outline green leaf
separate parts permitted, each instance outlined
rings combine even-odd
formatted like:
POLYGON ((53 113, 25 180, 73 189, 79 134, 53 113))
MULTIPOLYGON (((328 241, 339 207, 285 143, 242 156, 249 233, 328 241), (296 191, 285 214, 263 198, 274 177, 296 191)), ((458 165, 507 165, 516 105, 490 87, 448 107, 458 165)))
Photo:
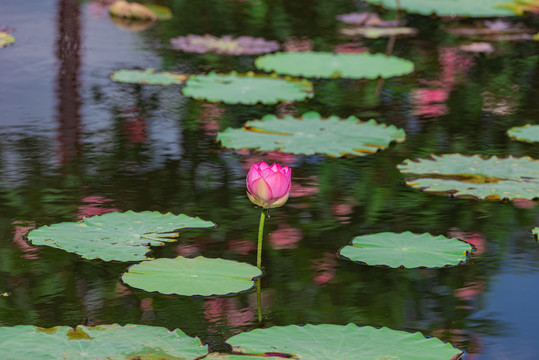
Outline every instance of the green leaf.
POLYGON ((448 193, 458 197, 465 196, 491 200, 504 199, 526 199, 531 200, 539 197, 539 162, 529 157, 515 158, 511 156, 504 158, 492 157, 484 159, 478 155, 466 156, 459 154, 448 154, 440 156, 433 155, 428 159, 406 160, 398 166, 401 173, 412 175, 406 182, 409 186, 429 192, 446 195, 448 193))
POLYGON ((362 27, 356 26, 358 27, 345 27, 339 30, 340 33, 347 36, 362 36, 368 38, 375 38, 395 36, 402 35, 407 35, 409 36, 418 34, 416 28, 404 27, 362 27))
POLYGON ((248 264, 229 260, 198 257, 192 259, 179 256, 173 259, 165 258, 148 261, 133 265, 122 275, 122 280, 130 286, 150 292, 154 291, 165 294, 174 294, 188 296, 199 296, 226 295, 250 290, 254 285, 253 279, 262 275, 261 270, 254 266, 248 264))
POLYGON ((13 360, 30 359, 34 360, 57 359, 94 359, 127 360, 135 359, 144 360, 168 359, 175 360, 188 360, 195 359, 207 353, 207 347, 202 345, 199 339, 190 337, 185 334, 180 330, 169 331, 165 328, 141 325, 128 325, 122 326, 115 324, 90 327, 80 325, 75 329, 65 326, 61 326, 47 329, 26 325, 20 325, 13 327, 0 327, 0 359, 5 360, 13 360))
POLYGON ((6 32, 0 32, 0 48, 2 48, 11 45, 15 42, 15 38, 11 35, 6 32))
POLYGON ((118 82, 131 83, 155 85, 162 85, 183 84, 189 77, 190 75, 170 72, 156 72, 152 69, 138 70, 131 70, 123 69, 114 72, 111 76, 111 79, 118 82))
POLYGON ((147 259, 146 255, 150 250, 149 246, 159 246, 166 242, 175 241, 179 230, 191 228, 211 228, 215 226, 213 222, 187 216, 183 214, 175 215, 170 213, 164 214, 148 211, 137 213, 130 210, 124 213, 113 212, 98 216, 86 218, 81 222, 66 222, 38 228, 29 232, 28 239, 33 245, 45 245, 58 248, 70 252, 76 253, 87 259, 101 259, 105 261, 138 261, 147 259))
POLYGON ((526 125, 519 127, 514 127, 508 130, 507 133, 511 139, 532 143, 535 142, 539 142, 539 125, 526 124, 526 125))
MULTIPOLYGON (((421 14, 429 16, 435 14, 442 16, 456 16, 479 17, 511 16, 516 14, 506 9, 499 6, 509 1, 507 0, 421 0, 400 0, 400 8, 408 12, 421 14)), ((369 3, 383 6, 390 9, 397 9, 397 0, 367 0, 369 3)))
POLYGON ((170 8, 169 8, 165 6, 153 4, 144 4, 142 5, 151 11, 156 15, 158 20, 170 20, 173 16, 170 8))
POLYGON ((467 260, 467 254, 472 251, 472 247, 468 243, 455 239, 449 239, 443 236, 433 236, 429 234, 414 234, 410 232, 398 233, 383 232, 381 233, 359 236, 352 240, 352 245, 346 246, 340 250, 340 255, 350 260, 362 262, 368 265, 384 265, 395 268, 401 267, 410 268, 426 267, 428 268, 449 266, 461 264, 467 260))
POLYGON ((405 131, 392 125, 379 124, 372 120, 363 122, 353 116, 343 119, 333 116, 325 119, 315 112, 307 112, 300 119, 289 116, 280 119, 274 115, 266 115, 260 120, 248 121, 242 129, 227 129, 223 132, 218 133, 217 140, 221 142, 223 146, 235 149, 249 148, 261 151, 278 151, 295 154, 325 154, 337 157, 345 155, 352 155, 361 156, 374 153, 379 150, 387 147, 392 142, 403 142, 405 138, 405 131))
POLYGON ((230 338, 226 341, 233 346, 233 350, 245 353, 253 354, 276 353, 291 354, 300 359, 319 360, 363 360, 400 359, 429 360, 435 359, 444 360, 450 360, 463 352, 436 338, 426 338, 418 332, 412 333, 394 330, 384 327, 378 329, 370 326, 359 327, 354 324, 349 324, 344 326, 327 324, 315 325, 308 325, 302 326, 295 325, 285 326, 276 326, 264 329, 256 329, 252 331, 238 334, 230 338))
POLYGON ((219 101, 230 104, 248 104, 252 105, 257 103, 270 104, 274 104, 281 101, 297 101, 304 100, 313 96, 312 91, 312 85, 309 81, 289 78, 281 78, 274 76, 268 76, 256 75, 252 73, 242 74, 230 73, 232 74, 221 74, 211 73, 207 75, 198 75, 190 77, 182 91, 184 95, 198 99, 210 101, 219 101))
POLYGON ((295 76, 331 78, 375 79, 379 77, 387 78, 395 76, 399 76, 411 73, 414 69, 413 63, 407 60, 392 56, 388 56, 381 54, 370 54, 366 53, 356 54, 335 54, 328 52, 296 52, 284 53, 280 52, 278 53, 265 55, 260 57, 255 60, 255 65, 257 68, 267 72, 273 71, 279 74, 283 74, 295 76))
POLYGON ((532 234, 534 235, 535 239, 539 241, 539 225, 537 228, 536 226, 533 230, 532 228, 532 234))

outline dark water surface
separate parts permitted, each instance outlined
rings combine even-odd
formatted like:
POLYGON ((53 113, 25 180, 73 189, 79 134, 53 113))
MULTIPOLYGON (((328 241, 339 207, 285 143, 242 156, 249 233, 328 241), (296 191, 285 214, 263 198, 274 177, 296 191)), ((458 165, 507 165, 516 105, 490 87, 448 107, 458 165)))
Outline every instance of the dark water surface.
MULTIPOLYGON (((405 159, 444 153, 528 156, 539 158, 538 146, 510 141, 504 132, 511 127, 536 122, 539 117, 539 59, 536 42, 496 42, 494 53, 476 55, 458 51, 459 40, 441 30, 446 23, 434 18, 409 16, 410 24, 421 30, 416 38, 397 39, 393 54, 415 61, 416 71, 411 75, 383 81, 315 80, 315 98, 305 102, 270 106, 216 105, 183 97, 178 86, 143 86, 113 83, 108 76, 120 68, 147 68, 196 73, 254 70, 253 58, 187 54, 170 50, 169 38, 190 33, 263 36, 297 48, 301 46, 326 51, 351 41, 340 35, 335 15, 366 8, 360 1, 264 1, 253 7, 249 1, 220 0, 208 1, 170 0, 176 18, 137 33, 116 26, 97 2, 10 0, 0 2, 0 27, 10 27, 17 44, 0 50, 0 294, 0 321, 2 325, 30 324, 45 327, 60 325, 131 323, 179 328, 219 349, 225 337, 261 326, 318 323, 373 325, 417 331, 443 339, 467 351, 471 359, 538 360, 539 247, 529 231, 539 224, 538 202, 504 202, 458 199, 426 194, 407 187, 395 166, 405 159), (229 297, 191 298, 153 294, 129 288, 118 281, 127 264, 91 262, 60 250, 29 247, 22 236, 32 228, 114 210, 151 210, 188 214, 219 223, 218 230, 183 232, 179 241, 153 251, 154 257, 195 256, 219 257, 255 263, 255 245, 259 214, 245 196, 245 176, 250 164, 259 159, 293 166, 293 191, 287 205, 272 212, 266 228, 262 293, 264 325, 257 322, 256 294, 252 292, 229 297), (358 158, 336 158, 226 151, 215 142, 215 132, 267 114, 300 114, 312 110, 328 115, 368 117, 406 129, 407 141, 374 155, 358 158), (358 235, 384 231, 408 231, 454 236, 472 242, 479 249, 468 265, 436 270, 394 270, 363 266, 337 258, 336 251, 358 235)), ((373 52, 386 52, 387 39, 365 40, 362 44, 373 52)))

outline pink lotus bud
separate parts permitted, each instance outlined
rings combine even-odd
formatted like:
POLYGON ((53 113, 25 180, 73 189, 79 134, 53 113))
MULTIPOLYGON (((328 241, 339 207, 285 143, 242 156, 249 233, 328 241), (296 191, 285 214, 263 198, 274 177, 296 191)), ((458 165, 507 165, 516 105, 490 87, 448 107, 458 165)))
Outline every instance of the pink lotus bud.
POLYGON ((279 207, 285 204, 289 196, 291 184, 291 169, 287 166, 282 167, 276 163, 270 166, 262 160, 260 163, 254 163, 250 169, 246 179, 247 189, 247 194, 251 202, 266 209, 270 208, 279 207))

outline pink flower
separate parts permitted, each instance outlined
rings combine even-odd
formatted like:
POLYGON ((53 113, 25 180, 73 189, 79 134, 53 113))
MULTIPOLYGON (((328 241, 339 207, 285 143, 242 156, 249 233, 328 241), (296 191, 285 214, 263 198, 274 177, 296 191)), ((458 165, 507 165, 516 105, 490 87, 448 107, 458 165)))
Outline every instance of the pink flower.
POLYGON ((287 166, 282 167, 276 163, 270 166, 262 160, 260 163, 254 163, 250 169, 246 179, 247 189, 247 194, 251 202, 266 209, 270 208, 279 207, 285 204, 289 196, 291 184, 291 169, 287 166))

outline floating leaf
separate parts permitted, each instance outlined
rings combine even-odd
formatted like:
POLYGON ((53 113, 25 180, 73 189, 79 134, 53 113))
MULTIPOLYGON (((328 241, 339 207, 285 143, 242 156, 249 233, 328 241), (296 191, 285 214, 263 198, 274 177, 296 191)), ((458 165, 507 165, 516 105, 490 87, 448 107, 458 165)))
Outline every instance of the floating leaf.
POLYGON ((307 112, 300 118, 295 118, 291 116, 287 116, 281 119, 274 115, 266 115, 260 120, 248 121, 242 129, 235 129, 229 128, 222 132, 218 133, 217 140, 221 142, 223 146, 235 149, 249 148, 261 151, 277 151, 295 154, 325 154, 337 157, 347 155, 361 156, 371 154, 387 147, 392 142, 403 142, 405 138, 405 131, 392 125, 379 124, 373 120, 363 122, 353 116, 344 119, 334 116, 323 118, 317 112, 307 112))
POLYGON ((456 16, 479 17, 485 17, 508 16, 515 15, 510 10, 500 7, 501 4, 507 3, 507 0, 475 0, 471 1, 467 0, 403 0, 399 2, 395 0, 367 0, 369 3, 383 6, 390 9, 397 9, 397 4, 400 4, 401 9, 411 13, 417 13, 427 15, 436 14, 440 16, 456 16))
POLYGON ((520 16, 526 13, 530 13, 535 14, 539 13, 539 0, 517 0, 511 2, 507 1, 499 7, 505 8, 514 12, 515 14, 520 16))
POLYGON ((152 69, 138 70, 131 70, 123 69, 114 72, 110 78, 114 81, 128 83, 148 84, 153 85, 160 85, 183 84, 189 77, 189 75, 170 72, 156 72, 152 69))
POLYGON ((285 326, 276 326, 264 329, 257 329, 232 336, 226 341, 232 345, 234 351, 251 354, 279 353, 292 355, 300 359, 319 360, 351 360, 396 359, 430 360, 435 359, 446 360, 455 359, 462 351, 436 338, 425 338, 420 332, 412 333, 393 330, 385 327, 377 328, 367 326, 359 327, 355 324, 341 325, 333 325, 329 324, 313 325, 308 324, 304 326, 293 325, 285 326))
POLYGON ((130 286, 150 292, 156 291, 165 294, 173 294, 189 296, 199 296, 226 295, 250 290, 254 285, 253 279, 262 275, 261 270, 255 266, 225 259, 197 257, 192 259, 179 256, 173 259, 164 258, 148 261, 133 265, 128 270, 122 277, 123 281, 130 286))
POLYGON ((507 133, 512 139, 531 143, 535 142, 539 142, 539 125, 527 124, 521 127, 514 127, 508 130, 507 133))
POLYGON ((173 16, 170 8, 169 8, 165 6, 153 4, 144 4, 143 6, 145 7, 154 13, 157 17, 157 19, 162 21, 166 20, 170 20, 173 16))
POLYGON ((402 173, 413 175, 413 178, 407 180, 407 185, 433 193, 451 194, 455 196, 471 196, 482 199, 526 199, 531 200, 539 197, 539 162, 529 157, 516 158, 512 157, 500 158, 493 156, 487 159, 483 159, 479 155, 469 156, 458 154, 450 154, 440 156, 432 155, 431 159, 419 159, 415 161, 407 160, 397 166, 402 173))
POLYGON ((13 36, 6 32, 0 32, 0 48, 2 48, 11 45, 15 42, 15 38, 13 36))
POLYGON ((416 28, 404 27, 389 27, 385 28, 379 27, 346 27, 339 30, 340 33, 347 36, 362 36, 368 38, 376 38, 393 36, 402 35, 406 35, 410 36, 418 34, 416 28))
POLYGON ((202 220, 198 217, 194 218, 183 214, 175 215, 170 213, 164 214, 148 211, 137 213, 130 210, 124 213, 114 212, 92 217, 84 218, 82 222, 67 222, 55 224, 48 226, 43 226, 28 233, 28 240, 34 245, 45 245, 58 248, 70 252, 76 253, 87 259, 101 259, 105 261, 138 261, 147 259, 146 255, 150 250, 149 246, 159 246, 166 242, 175 241, 179 230, 193 228, 211 228, 216 225, 212 222, 202 220))
POLYGON ((450 239, 443 236, 433 236, 429 234, 414 234, 410 232, 398 233, 383 232, 381 233, 359 236, 352 240, 352 245, 345 246, 340 251, 340 255, 352 261, 358 261, 370 265, 383 265, 395 268, 441 267, 461 264, 467 260, 467 254, 472 251, 472 247, 467 243, 454 238, 450 239))
POLYGON ((198 75, 190 77, 182 91, 184 95, 198 99, 213 101, 220 101, 230 104, 255 104, 259 102, 265 104, 274 104, 280 101, 297 101, 312 97, 312 83, 306 80, 287 78, 281 78, 274 76, 268 76, 256 75, 252 73, 242 74, 230 73, 232 74, 221 74, 211 73, 207 75, 198 75))
POLYGON ((152 11, 146 7, 138 3, 134 2, 130 3, 126 1, 122 0, 118 0, 113 3, 109 6, 109 12, 111 16, 116 17, 130 19, 155 21, 159 19, 158 18, 157 14, 152 11))
POLYGON ((255 66, 263 71, 296 76, 330 78, 337 78, 374 79, 380 77, 386 78, 404 75, 413 72, 414 68, 413 63, 407 60, 396 57, 379 54, 371 54, 367 53, 355 54, 335 54, 327 52, 296 52, 294 53, 282 53, 270 54, 260 57, 255 60, 255 66))
POLYGON ((189 52, 199 53, 214 52, 218 54, 229 55, 253 55, 262 54, 279 50, 279 44, 275 41, 269 41, 262 38, 256 38, 248 36, 241 36, 236 38, 229 36, 216 37, 208 34, 203 36, 190 34, 186 36, 180 36, 170 40, 173 49, 189 52))
POLYGON ((122 326, 115 324, 90 327, 79 325, 76 329, 66 326, 60 326, 52 328, 42 328, 26 325, 20 325, 12 327, 0 327, 0 356, 1 360, 42 359, 99 359, 122 360, 138 359, 142 360, 165 359, 189 360, 198 358, 207 353, 207 347, 202 345, 199 339, 190 337, 178 329, 171 331, 162 327, 139 325, 128 325, 122 326))

